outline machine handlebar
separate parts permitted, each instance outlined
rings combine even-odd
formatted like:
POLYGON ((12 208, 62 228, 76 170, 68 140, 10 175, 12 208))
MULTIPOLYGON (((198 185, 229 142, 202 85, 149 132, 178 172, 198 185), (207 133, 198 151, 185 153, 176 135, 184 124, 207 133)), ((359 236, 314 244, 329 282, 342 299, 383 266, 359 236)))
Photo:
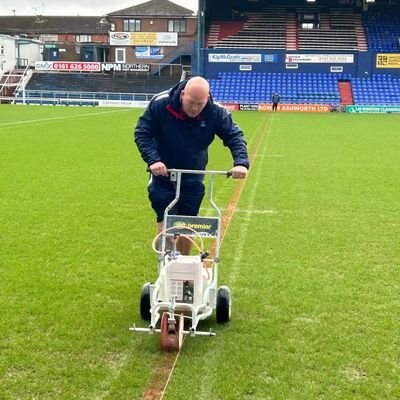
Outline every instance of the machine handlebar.
MULTIPOLYGON (((224 175, 228 178, 232 176, 232 172, 231 170, 227 171, 217 170, 193 170, 181 169, 177 169, 171 168, 173 169, 167 169, 167 172, 170 173, 190 174, 197 175, 224 175)), ((149 167, 147 167, 146 171, 151 173, 151 171, 149 167)))

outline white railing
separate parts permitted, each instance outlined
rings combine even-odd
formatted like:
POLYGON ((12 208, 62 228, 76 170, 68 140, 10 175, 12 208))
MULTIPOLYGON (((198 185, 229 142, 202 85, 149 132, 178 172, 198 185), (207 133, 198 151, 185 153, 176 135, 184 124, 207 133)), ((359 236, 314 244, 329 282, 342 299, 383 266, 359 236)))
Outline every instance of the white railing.
POLYGON ((15 98, 11 98, 17 103, 22 104, 39 104, 43 105, 47 104, 58 105, 97 105, 100 101, 127 102, 146 102, 150 101, 154 94, 146 93, 125 93, 103 92, 72 92, 56 90, 21 90, 15 98))

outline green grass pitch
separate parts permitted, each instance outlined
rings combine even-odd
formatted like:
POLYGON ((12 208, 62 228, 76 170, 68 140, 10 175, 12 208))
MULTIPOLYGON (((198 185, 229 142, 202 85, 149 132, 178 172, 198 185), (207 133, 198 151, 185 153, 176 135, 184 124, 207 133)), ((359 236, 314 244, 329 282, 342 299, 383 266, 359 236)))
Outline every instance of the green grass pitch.
MULTIPOLYGON (((261 140, 234 216, 222 244, 219 283, 231 286, 233 302, 232 322, 221 326, 212 318, 199 324, 201 329, 213 329, 218 336, 187 338, 163 399, 263 400, 358 399, 400 399, 400 293, 399 219, 400 215, 400 115, 300 114, 238 112, 232 115, 245 132, 251 154, 261 140)), ((94 108, 19 106, 0 105, 0 399, 141 399, 153 370, 163 357, 159 347, 159 337, 127 331, 131 325, 145 326, 139 315, 140 286, 157 278, 157 263, 150 244, 155 232, 154 217, 147 200, 145 167, 133 142, 133 128, 142 110, 94 108)), ((231 156, 217 139, 210 150, 210 169, 230 169, 231 156)), ((216 199, 224 211, 237 183, 223 178, 216 182, 216 199)))

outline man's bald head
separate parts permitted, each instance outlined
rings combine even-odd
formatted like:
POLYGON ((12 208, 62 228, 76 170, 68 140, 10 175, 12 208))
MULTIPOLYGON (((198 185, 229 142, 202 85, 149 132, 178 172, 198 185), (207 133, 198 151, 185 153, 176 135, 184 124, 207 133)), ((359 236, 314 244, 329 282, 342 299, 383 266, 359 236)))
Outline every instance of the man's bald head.
POLYGON ((208 101, 210 93, 210 89, 207 80, 199 76, 195 76, 197 77, 190 78, 181 93, 181 101, 183 110, 189 117, 193 118, 200 114, 206 105, 208 101))

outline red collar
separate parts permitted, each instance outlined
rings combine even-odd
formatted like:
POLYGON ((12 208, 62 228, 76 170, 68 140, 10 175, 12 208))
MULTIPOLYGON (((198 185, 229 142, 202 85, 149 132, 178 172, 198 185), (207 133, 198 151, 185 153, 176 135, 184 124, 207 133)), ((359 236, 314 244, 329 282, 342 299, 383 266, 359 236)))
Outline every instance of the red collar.
MULTIPOLYGON (((185 121, 190 119, 184 112, 182 109, 178 112, 172 108, 172 107, 169 103, 166 107, 167 110, 174 116, 178 119, 185 121)), ((201 114, 200 114, 196 116, 195 119, 200 120, 202 119, 201 114)))

